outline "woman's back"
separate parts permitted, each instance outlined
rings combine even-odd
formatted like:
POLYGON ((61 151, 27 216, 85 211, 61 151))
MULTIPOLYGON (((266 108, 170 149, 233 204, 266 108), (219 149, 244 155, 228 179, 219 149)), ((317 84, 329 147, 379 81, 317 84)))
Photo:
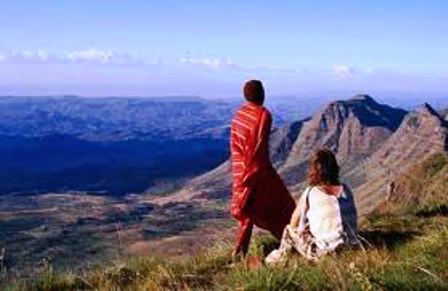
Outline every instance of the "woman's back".
POLYGON ((320 149, 311 157, 309 165, 308 182, 310 186, 305 191, 291 217, 290 222, 284 230, 280 246, 280 248, 270 253, 266 260, 267 264, 276 263, 286 258, 288 252, 294 249, 305 257, 310 260, 315 260, 322 256, 335 250, 339 245, 356 243, 356 226, 357 214, 352 193, 349 187, 340 183, 339 176, 339 167, 334 153, 327 149, 320 149))
POLYGON ((306 215, 309 223, 310 231, 315 239, 319 248, 334 248, 342 242, 342 234, 343 230, 342 221, 339 208, 339 204, 337 196, 326 193, 317 187, 313 187, 309 189, 308 198, 309 207, 306 215))
POLYGON ((310 231, 314 237, 319 248, 333 249, 348 239, 350 242, 354 239, 354 235, 356 231, 356 217, 357 215, 351 191, 346 185, 339 187, 339 191, 334 192, 330 194, 320 187, 312 187, 306 190, 308 193, 308 201, 309 205, 307 215, 310 231))

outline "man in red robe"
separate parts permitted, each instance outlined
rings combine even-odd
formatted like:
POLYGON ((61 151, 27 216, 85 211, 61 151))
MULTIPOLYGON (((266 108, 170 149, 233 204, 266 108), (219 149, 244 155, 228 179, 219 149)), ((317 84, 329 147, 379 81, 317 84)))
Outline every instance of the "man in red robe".
POLYGON ((232 256, 241 255, 246 256, 248 249, 253 227, 255 225, 271 232, 277 239, 281 239, 284 227, 289 223, 291 215, 295 208, 295 202, 281 179, 272 165, 269 155, 269 138, 272 122, 271 113, 263 106, 264 100, 264 89, 262 83, 257 80, 251 80, 244 85, 244 95, 247 101, 236 113, 231 124, 231 134, 230 138, 233 182, 231 205, 231 214, 239 223, 236 247, 232 256))

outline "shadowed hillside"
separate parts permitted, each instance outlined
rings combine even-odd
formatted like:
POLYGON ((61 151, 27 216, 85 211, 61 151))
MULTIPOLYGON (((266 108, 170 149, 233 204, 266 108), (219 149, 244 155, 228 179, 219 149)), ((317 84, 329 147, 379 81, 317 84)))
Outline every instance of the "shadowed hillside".
POLYGON ((228 154, 227 140, 211 139, 192 139, 167 141, 133 140, 105 141, 89 141, 65 135, 51 135, 49 136, 28 138, 8 136, 0 136, 0 165, 0 195, 11 193, 45 193, 55 191, 61 192, 70 191, 93 191, 107 195, 124 195, 128 193, 140 193, 157 184, 159 180, 167 180, 174 184, 178 180, 185 179, 211 169, 217 164, 225 160, 228 154))

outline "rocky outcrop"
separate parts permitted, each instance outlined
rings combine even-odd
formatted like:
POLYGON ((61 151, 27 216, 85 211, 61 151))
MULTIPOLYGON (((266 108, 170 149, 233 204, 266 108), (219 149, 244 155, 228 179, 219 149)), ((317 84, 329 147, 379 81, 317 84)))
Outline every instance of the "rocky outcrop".
POLYGON ((364 173, 364 177, 361 181, 356 181, 357 187, 359 206, 365 212, 369 212, 387 197, 387 186, 394 182, 395 177, 399 175, 406 175, 407 169, 436 153, 444 152, 448 150, 448 124, 429 104, 425 104, 416 110, 410 113, 406 116, 398 129, 365 163, 361 163, 347 175, 354 181, 353 177, 359 176, 359 173, 364 173))

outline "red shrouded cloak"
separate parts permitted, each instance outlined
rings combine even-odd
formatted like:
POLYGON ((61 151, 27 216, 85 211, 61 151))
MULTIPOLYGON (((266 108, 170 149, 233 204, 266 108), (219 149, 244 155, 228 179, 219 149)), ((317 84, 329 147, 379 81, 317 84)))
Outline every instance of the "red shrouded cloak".
POLYGON ((272 122, 271 115, 267 109, 261 106, 248 102, 241 107, 236 113, 231 125, 231 148, 233 183, 231 206, 231 215, 239 221, 250 219, 252 223, 271 232, 275 236, 280 239, 284 228, 289 222, 295 207, 295 202, 281 179, 272 165, 269 155, 269 138, 272 122))

